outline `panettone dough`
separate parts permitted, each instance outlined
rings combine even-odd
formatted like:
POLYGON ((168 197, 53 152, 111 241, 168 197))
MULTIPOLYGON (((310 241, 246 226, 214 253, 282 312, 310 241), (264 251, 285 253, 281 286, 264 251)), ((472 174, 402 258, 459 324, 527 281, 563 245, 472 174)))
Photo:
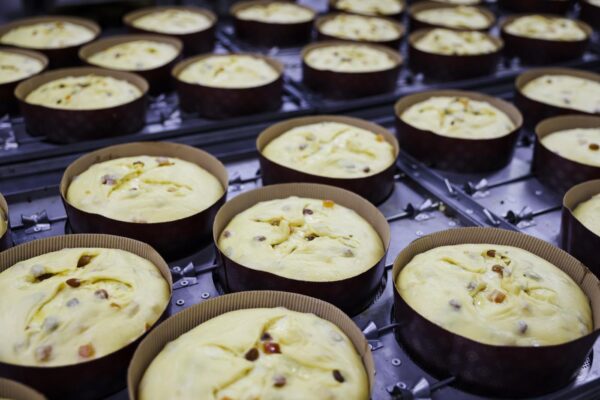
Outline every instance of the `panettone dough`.
POLYGON ((139 17, 132 22, 133 26, 140 29, 161 33, 181 35, 188 34, 205 30, 212 26, 213 22, 204 14, 183 9, 171 8, 154 11, 139 17))
POLYGON ((531 38, 558 41, 576 41, 585 39, 587 35, 583 29, 577 25, 575 21, 566 18, 556 17, 548 17, 540 15, 529 15, 520 17, 516 19, 504 27, 505 31, 513 35, 531 38))
POLYGON ((580 163, 596 167, 600 167, 600 128, 578 128, 554 132, 543 137, 541 141, 542 145, 548 149, 564 158, 580 163))
POLYGON ((314 48, 307 53, 305 57, 305 62, 311 67, 318 70, 326 70, 335 72, 352 73, 374 72, 387 70, 395 67, 399 64, 389 54, 382 50, 367 45, 355 44, 341 44, 339 45, 332 45, 314 48))
POLYGON ((475 31, 456 31, 439 28, 430 31, 419 39, 414 43, 414 47, 424 52, 445 55, 476 55, 492 53, 498 51, 498 45, 491 40, 488 36, 483 33, 475 31))
POLYGON ((35 58, 13 52, 3 51, 0 50, 0 84, 17 81, 34 75, 41 71, 44 67, 41 61, 35 58))
POLYGON ((82 25, 65 21, 49 21, 20 26, 10 30, 0 38, 0 43, 19 47, 37 49, 50 49, 70 47, 82 44, 90 41, 95 37, 95 33, 88 28, 82 25))
POLYGON ((115 45, 90 56, 87 61, 92 64, 111 69, 141 71, 157 68, 170 62, 177 57, 178 51, 173 45, 161 42, 148 40, 135 40, 115 45))
POLYGON ((578 77, 566 75, 543 75, 528 82, 521 90, 522 94, 531 99, 547 104, 563 108, 573 109, 579 111, 600 114, 600 82, 578 77))

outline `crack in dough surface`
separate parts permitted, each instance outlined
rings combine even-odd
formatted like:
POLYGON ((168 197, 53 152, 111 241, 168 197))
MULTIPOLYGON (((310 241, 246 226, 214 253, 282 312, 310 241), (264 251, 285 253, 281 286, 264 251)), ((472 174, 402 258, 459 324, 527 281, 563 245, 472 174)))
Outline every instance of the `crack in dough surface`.
POLYGON ((124 250, 97 248, 72 248, 44 254, 18 263, 0 273, 0 361, 20 365, 56 366, 73 364, 109 354, 125 346, 136 339, 155 323, 168 304, 169 298, 168 284, 152 262, 124 250))

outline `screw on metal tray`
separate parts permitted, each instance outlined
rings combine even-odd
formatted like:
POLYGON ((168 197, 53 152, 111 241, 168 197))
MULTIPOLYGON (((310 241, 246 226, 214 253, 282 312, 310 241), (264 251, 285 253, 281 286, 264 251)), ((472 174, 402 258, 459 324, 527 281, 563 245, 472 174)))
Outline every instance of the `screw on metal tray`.
POLYGON ((246 178, 242 178, 239 171, 234 171, 229 181, 229 190, 234 192, 239 191, 243 189, 243 185, 247 183, 254 183, 261 179, 261 172, 259 167, 253 176, 246 178))
POLYGON ((509 184, 528 179, 533 175, 530 174, 517 177, 500 181, 490 184, 487 179, 483 178, 477 183, 468 182, 463 185, 463 190, 468 194, 472 196, 478 193, 482 193, 490 189, 509 184))
POLYGON ((369 321, 368 323, 362 331, 364 335, 367 339, 371 350, 374 351, 383 347, 383 343, 379 338, 383 335, 391 331, 401 325, 398 323, 394 323, 386 325, 382 327, 378 327, 373 321, 369 321))
POLYGON ((25 232, 26 234, 30 234, 51 230, 51 222, 49 218, 46 209, 41 211, 27 215, 22 214, 21 217, 22 226, 26 227, 25 232))
POLYGON ((455 380, 454 376, 449 378, 430 384, 425 378, 421 378, 413 388, 408 388, 405 382, 398 382, 395 384, 385 388, 394 400, 407 400, 430 399, 433 392, 447 386, 455 380))
POLYGON ((543 209, 537 211, 533 211, 529 206, 524 206, 519 212, 515 212, 510 210, 505 214, 504 218, 509 222, 514 225, 518 225, 523 222, 530 221, 535 217, 548 213, 562 209, 562 205, 556 205, 558 206, 553 206, 543 209))

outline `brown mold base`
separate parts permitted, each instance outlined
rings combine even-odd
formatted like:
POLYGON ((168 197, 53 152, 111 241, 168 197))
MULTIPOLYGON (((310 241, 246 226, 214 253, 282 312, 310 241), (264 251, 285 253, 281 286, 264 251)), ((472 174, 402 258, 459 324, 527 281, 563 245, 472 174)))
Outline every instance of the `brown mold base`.
POLYGON ((535 146, 532 167, 532 171, 541 182, 561 193, 564 193, 574 185, 590 180, 600 178, 600 167, 583 164, 564 158, 557 154, 549 150, 541 144, 541 139, 551 133, 567 129, 582 128, 596 128, 600 127, 600 117, 586 116, 576 116, 563 116, 547 119, 537 125, 535 130, 537 138, 535 146))
POLYGON ((312 33, 313 20, 305 22, 289 24, 275 24, 256 21, 244 20, 234 17, 234 25, 236 36, 242 40, 254 45, 270 47, 277 46, 287 47, 306 43, 310 41, 312 33))
POLYGON ((561 250, 542 240, 516 232, 492 228, 462 228, 437 233, 416 240, 401 252, 395 262, 392 275, 395 283, 401 270, 415 255, 439 246, 467 243, 487 243, 520 247, 541 256, 559 267, 574 279, 590 299, 594 316, 594 332, 573 341, 559 345, 534 347, 499 346, 487 345, 450 332, 424 318, 404 301, 395 286, 394 293, 394 319, 401 324, 396 330, 397 338, 413 359, 440 377, 455 376, 458 385, 469 387, 471 391, 490 396, 509 397, 532 397, 554 391, 564 387, 575 378, 600 333, 600 295, 598 279, 578 261, 561 250))
POLYGON ((326 301, 341 309, 349 315, 357 314, 368 306, 378 293, 385 271, 385 255, 389 247, 390 233, 388 223, 378 210, 364 199, 355 194, 342 189, 329 186, 303 183, 267 186, 238 196, 226 204, 218 213, 213 226, 213 239, 223 265, 217 275, 225 292, 238 292, 252 290, 280 290, 302 294, 326 301), (320 199, 329 199, 336 203, 354 210, 372 225, 381 238, 385 251, 381 259, 373 266, 361 274, 342 280, 326 282, 316 282, 304 281, 288 278, 243 266, 227 257, 219 250, 218 241, 223 231, 235 215, 261 201, 290 197, 296 196, 320 199))
POLYGON ((107 147, 85 155, 75 161, 66 169, 60 184, 61 199, 66 210, 69 225, 74 233, 99 233, 117 235, 131 238, 149 244, 167 259, 175 259, 194 252, 211 240, 211 227, 218 210, 225 202, 227 193, 228 177, 224 166, 215 158, 202 150, 179 144, 163 142, 146 142, 144 143, 132 143, 107 147), (223 187, 224 193, 216 202, 206 209, 188 217, 173 221, 154 223, 138 223, 115 220, 102 215, 83 211, 70 204, 67 200, 67 192, 70 184, 75 177, 89 168, 92 164, 122 157, 128 157, 139 155, 175 157, 194 163, 205 169, 217 178, 223 187))
POLYGON ((583 0, 579 2, 581 8, 579 16, 582 20, 591 25, 595 30, 600 30, 600 6, 595 5, 591 4, 588 0, 583 0))
POLYGON ((456 91, 446 90, 448 91, 438 91, 424 92, 407 96, 398 101, 395 106, 396 132, 401 148, 421 161, 435 168, 461 172, 473 172, 492 171, 503 167, 511 160, 515 145, 518 139, 523 119, 518 109, 508 103, 493 97, 474 92, 456 91), (448 137, 414 127, 403 121, 401 115, 413 105, 435 96, 451 96, 464 97, 474 100, 488 102, 503 111, 511 120, 516 127, 505 135, 497 138, 476 140, 448 137))
POLYGON ((566 14, 574 2, 570 0, 498 0, 499 6, 504 9, 519 13, 541 13, 562 14, 566 14))
POLYGON ((600 237, 585 226, 574 216, 573 212, 578 205, 583 202, 588 200, 594 196, 600 194, 600 179, 588 181, 572 187, 565 195, 563 199, 563 203, 561 225, 561 247, 570 254, 577 258, 593 272, 598 277, 600 277, 600 259, 597 255, 598 249, 600 249, 600 237))
POLYGON ((383 135, 386 141, 393 146, 396 158, 399 152, 399 144, 391 132, 379 125, 355 118, 330 115, 323 116, 294 118, 271 126, 262 132, 257 139, 257 144, 262 180, 264 186, 273 184, 303 182, 327 185, 339 187, 358 194, 374 204, 380 204, 391 194, 395 185, 394 176, 397 169, 394 162, 384 170, 372 175, 358 178, 334 178, 316 175, 304 172, 278 164, 263 156, 262 152, 267 145, 277 137, 295 127, 322 122, 339 122, 358 127, 374 133, 383 135))
MULTIPOLYGON (((17 365, 0 362, 0 375, 8 378, 27 383, 37 390, 43 393, 51 400, 66 400, 97 399, 114 393, 125 387, 126 383, 127 366, 137 346, 147 333, 126 346, 110 354, 90 361, 63 366, 51 367, 27 366, 17 365)), ((0 270, 4 270, 25 259, 49 252, 71 247, 98 247, 124 249, 149 260, 157 267, 168 284, 171 292, 172 282, 169 267, 159 255, 149 246, 140 242, 125 238, 107 235, 70 235, 66 236, 58 236, 37 240, 23 244, 0 254, 0 270)), ((168 316, 168 304, 160 318, 155 322, 154 326, 168 316)))

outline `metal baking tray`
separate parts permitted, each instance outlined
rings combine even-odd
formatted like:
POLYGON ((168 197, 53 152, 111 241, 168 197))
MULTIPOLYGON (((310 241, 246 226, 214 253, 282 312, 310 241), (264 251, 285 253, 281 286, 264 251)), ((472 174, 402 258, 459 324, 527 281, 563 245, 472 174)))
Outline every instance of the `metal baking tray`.
MULTIPOLYGON (((514 60, 503 59, 495 73, 488 76, 466 80, 441 82, 425 79, 422 74, 415 74, 405 65, 402 69, 396 90, 391 93, 350 100, 332 100, 324 98, 306 88, 301 81, 301 70, 300 47, 280 49, 276 48, 262 48, 250 46, 236 39, 231 23, 225 18, 221 18, 217 28, 215 52, 238 51, 248 51, 264 53, 274 57, 283 62, 286 68, 285 74, 283 106, 279 111, 222 120, 213 120, 201 118, 194 114, 185 113, 179 110, 177 96, 172 93, 151 98, 146 120, 146 125, 141 131, 134 134, 70 144, 56 144, 45 141, 43 137, 33 137, 26 132, 21 116, 0 116, 0 166, 89 151, 112 144, 141 140, 169 140, 194 133, 207 132, 271 120, 287 119, 295 116, 319 113, 344 113, 394 102, 400 96, 425 90, 457 88, 466 89, 473 89, 510 81, 526 69, 514 60)), ((596 32, 588 52, 580 59, 556 65, 587 69, 591 69, 600 66, 600 40, 596 32)), ((314 0, 306 0, 301 2, 321 11, 322 1, 314 0)), ((501 18, 504 14, 492 1, 485 4, 501 18)), ((109 29, 104 33, 108 35, 122 33, 122 29, 109 29)), ((401 50, 406 60, 407 46, 405 40, 401 50)), ((407 24, 406 15, 403 22, 407 24)))
MULTIPOLYGON (((555 195, 527 175, 532 146, 525 139, 520 145, 511 164, 500 172, 483 177, 476 175, 446 175, 428 168, 405 155, 399 157, 395 191, 379 208, 390 221, 392 232, 392 241, 387 259, 388 277, 382 284, 382 293, 367 310, 353 319, 363 329, 372 346, 377 370, 373 399, 485 399, 462 388, 452 387, 452 377, 433 377, 413 362, 396 341, 392 333, 391 316, 393 288, 389 268, 398 252, 415 238, 434 232, 460 226, 498 226, 509 229, 518 229, 554 242, 552 232, 558 229, 558 212, 551 212, 533 217, 533 223, 527 227, 514 225, 494 212, 503 211, 493 207, 497 203, 513 204, 515 211, 522 203, 543 207, 555 204, 555 195), (490 194, 479 196, 463 191, 463 184, 476 182, 483 178, 488 178, 490 194), (505 182, 518 177, 524 179, 511 183, 505 182), (506 190, 514 185, 521 189, 506 190)), ((45 160, 46 174, 21 170, 18 178, 0 180, 0 189, 6 196, 10 209, 10 221, 16 243, 69 232, 65 212, 58 193, 58 184, 65 159, 45 160)), ((219 132, 219 139, 215 138, 208 149, 224 161, 231 176, 229 198, 260 185, 260 173, 253 142, 255 135, 268 124, 258 125, 219 132)), ((176 312, 189 306, 222 294, 213 277, 213 272, 217 267, 213 245, 208 245, 198 253, 171 263, 175 283, 171 311, 176 312)), ((564 389, 538 399, 595 399, 600 391, 600 342, 598 342, 576 380, 564 389)), ((355 115, 389 126, 393 125, 392 107, 388 106, 364 111, 355 115)), ((177 140, 193 145, 203 142, 202 133, 177 140)), ((123 391, 107 398, 111 400, 126 400, 128 395, 123 391)), ((507 92, 504 98, 511 98, 507 92)))

